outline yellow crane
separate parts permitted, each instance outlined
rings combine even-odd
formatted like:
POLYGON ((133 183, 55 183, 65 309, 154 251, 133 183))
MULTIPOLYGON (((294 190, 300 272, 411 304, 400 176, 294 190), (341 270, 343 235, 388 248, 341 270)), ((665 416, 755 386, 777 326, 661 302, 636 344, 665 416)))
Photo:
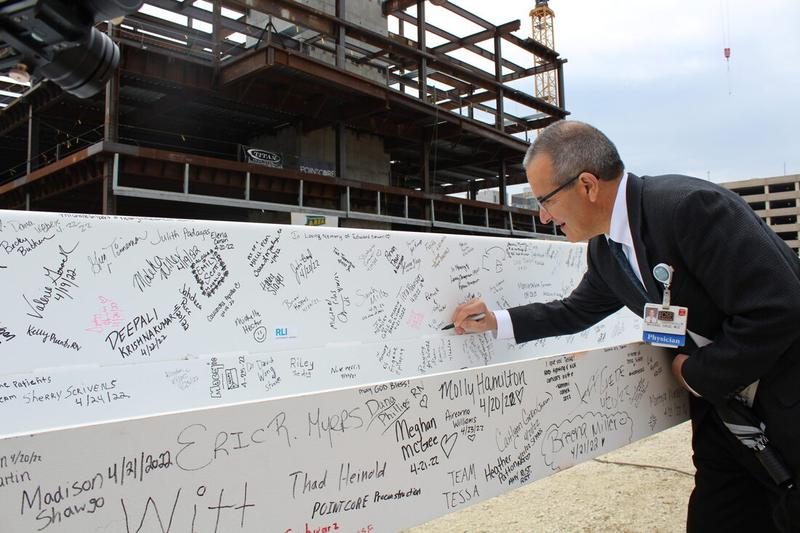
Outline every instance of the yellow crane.
MULTIPOLYGON (((548 0, 536 0, 536 5, 530 12, 532 27, 532 39, 555 51, 554 38, 554 12, 548 5, 548 0)), ((559 105, 556 71, 552 70, 534 75, 534 96, 554 105, 559 105)), ((546 64, 547 60, 538 56, 534 55, 535 66, 546 64)))

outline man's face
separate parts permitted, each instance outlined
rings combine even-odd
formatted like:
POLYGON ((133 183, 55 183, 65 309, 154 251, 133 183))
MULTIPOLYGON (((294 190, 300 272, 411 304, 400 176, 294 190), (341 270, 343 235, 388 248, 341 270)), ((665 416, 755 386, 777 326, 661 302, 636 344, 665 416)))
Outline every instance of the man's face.
MULTIPOLYGON (((572 183, 544 201, 540 210, 540 216, 543 223, 547 224, 553 221, 561 230, 570 242, 578 242, 585 241, 599 233, 593 229, 591 217, 591 204, 585 194, 585 190, 581 190, 582 184, 579 178, 572 183)), ((543 198, 558 188, 551 158, 543 153, 533 158, 527 170, 527 178, 534 195, 538 198, 543 198)), ((570 179, 576 176, 560 177, 570 179)))

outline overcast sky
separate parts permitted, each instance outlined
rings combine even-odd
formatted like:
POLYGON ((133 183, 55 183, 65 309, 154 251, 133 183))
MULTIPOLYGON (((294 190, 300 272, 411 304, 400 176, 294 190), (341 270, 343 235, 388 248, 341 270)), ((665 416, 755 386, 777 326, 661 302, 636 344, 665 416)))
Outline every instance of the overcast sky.
MULTIPOLYGON (((800 0, 703 0, 688 2, 657 0, 552 0, 548 3, 555 13, 555 48, 568 62, 565 66, 566 105, 573 119, 586 121, 600 128, 615 142, 629 171, 641 174, 683 173, 719 182, 782 175, 800 173, 800 0), (725 42, 732 49, 729 75, 723 53, 725 42)), ((455 3, 496 24, 521 18, 520 36, 530 36, 529 10, 535 5, 535 0, 455 0, 455 3)), ((434 23, 437 8, 430 6, 428 13, 434 23)), ((465 27, 460 36, 479 30, 465 27)), ((452 22, 440 25, 453 29, 452 22)))

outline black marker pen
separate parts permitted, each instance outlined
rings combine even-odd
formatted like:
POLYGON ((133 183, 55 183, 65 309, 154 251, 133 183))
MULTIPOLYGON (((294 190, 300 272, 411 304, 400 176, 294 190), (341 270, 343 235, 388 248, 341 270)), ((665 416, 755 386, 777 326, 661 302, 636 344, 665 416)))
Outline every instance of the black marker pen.
MULTIPOLYGON (((466 318, 469 320, 478 321, 483 319, 484 317, 485 319, 485 313, 479 313, 477 314, 471 315, 466 318)), ((451 329, 455 327, 454 323, 450 323, 442 328, 442 330, 447 330, 451 329)))

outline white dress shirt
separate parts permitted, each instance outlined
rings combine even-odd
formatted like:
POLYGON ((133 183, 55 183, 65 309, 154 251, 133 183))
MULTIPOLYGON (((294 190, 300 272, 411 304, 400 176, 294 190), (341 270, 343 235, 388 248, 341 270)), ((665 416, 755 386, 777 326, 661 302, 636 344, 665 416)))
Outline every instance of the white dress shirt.
POLYGON ((627 185, 628 175, 624 171, 616 193, 616 195, 610 222, 609 233, 605 235, 608 240, 612 240, 621 244, 626 257, 637 277, 644 287, 644 281, 639 267, 633 242, 629 221, 627 205, 627 185))

